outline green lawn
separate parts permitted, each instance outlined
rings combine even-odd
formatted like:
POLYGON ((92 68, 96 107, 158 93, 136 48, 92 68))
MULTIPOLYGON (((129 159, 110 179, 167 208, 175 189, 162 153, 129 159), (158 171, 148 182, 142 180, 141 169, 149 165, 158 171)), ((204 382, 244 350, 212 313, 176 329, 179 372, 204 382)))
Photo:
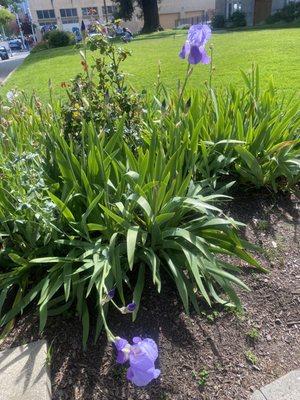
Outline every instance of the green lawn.
MULTIPOLYGON (((214 82, 216 86, 231 82, 239 85, 242 81, 239 69, 248 70, 253 62, 258 64, 264 80, 273 75, 277 87, 286 91, 291 92, 299 88, 300 65, 300 28, 291 29, 253 30, 235 32, 215 33, 210 41, 214 47, 214 82)), ((175 89, 178 78, 183 78, 186 67, 186 62, 179 59, 178 54, 185 39, 186 31, 168 31, 140 37, 127 46, 132 50, 132 56, 124 63, 124 69, 129 75, 129 79, 134 87, 152 89, 157 76, 158 65, 160 61, 162 70, 162 78, 168 88, 175 89)), ((48 82, 50 77, 53 82, 54 90, 58 96, 61 92, 60 83, 73 77, 81 68, 78 50, 67 46, 67 48, 53 49, 30 55, 23 64, 12 76, 0 92, 2 94, 15 86, 29 93, 35 90, 43 100, 48 99, 48 82)), ((208 77, 209 66, 198 65, 189 84, 199 88, 208 77)))

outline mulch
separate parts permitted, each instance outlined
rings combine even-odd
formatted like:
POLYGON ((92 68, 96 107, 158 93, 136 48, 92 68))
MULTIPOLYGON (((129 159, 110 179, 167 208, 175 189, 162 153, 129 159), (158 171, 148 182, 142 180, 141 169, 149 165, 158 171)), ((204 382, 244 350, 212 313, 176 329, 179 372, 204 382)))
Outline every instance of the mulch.
POLYGON ((256 193, 249 193, 241 197, 237 197, 226 208, 226 213, 248 225, 243 233, 247 239, 261 246, 265 250, 257 257, 268 270, 269 274, 255 273, 245 265, 241 278, 250 286, 251 292, 239 291, 245 310, 243 314, 217 309, 212 310, 203 305, 201 315, 185 315, 172 283, 165 279, 161 296, 157 294, 151 285, 146 286, 138 318, 133 324, 129 316, 112 315, 109 324, 115 334, 130 339, 134 336, 151 337, 159 344, 159 366, 162 376, 145 388, 137 388, 126 381, 124 367, 116 365, 113 347, 107 343, 104 333, 96 344, 91 341, 86 352, 82 350, 82 334, 80 322, 73 316, 50 319, 43 334, 38 334, 38 317, 30 311, 19 319, 15 327, 1 345, 0 350, 42 338, 46 339, 51 347, 51 375, 53 387, 53 400, 146 400, 248 400, 254 390, 290 371, 300 367, 300 324, 299 215, 300 203, 294 195, 275 195, 256 193), (259 338, 254 340, 249 337, 248 332, 259 332, 259 338), (256 357, 254 366, 245 356, 256 357))

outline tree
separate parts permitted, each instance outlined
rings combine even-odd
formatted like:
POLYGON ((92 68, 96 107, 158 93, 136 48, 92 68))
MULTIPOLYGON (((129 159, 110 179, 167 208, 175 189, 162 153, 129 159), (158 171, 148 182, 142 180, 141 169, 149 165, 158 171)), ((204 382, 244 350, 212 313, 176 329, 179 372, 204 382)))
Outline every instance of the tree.
POLYGON ((14 20, 15 18, 15 17, 10 11, 5 8, 0 8, 0 25, 4 26, 5 25, 10 21, 14 20))
POLYGON ((142 11, 143 16, 144 20, 144 24, 142 32, 147 33, 153 32, 162 29, 160 25, 158 9, 158 0, 114 0, 119 6, 119 16, 126 20, 130 20, 134 12, 136 6, 140 7, 142 11))
POLYGON ((12 1, 8 0, 0 0, 0 6, 7 8, 10 4, 11 6, 12 1))
POLYGON ((22 0, 0 0, 0 9, 1 7, 1 6, 7 8, 11 9, 15 11, 17 11, 19 5, 22 0))

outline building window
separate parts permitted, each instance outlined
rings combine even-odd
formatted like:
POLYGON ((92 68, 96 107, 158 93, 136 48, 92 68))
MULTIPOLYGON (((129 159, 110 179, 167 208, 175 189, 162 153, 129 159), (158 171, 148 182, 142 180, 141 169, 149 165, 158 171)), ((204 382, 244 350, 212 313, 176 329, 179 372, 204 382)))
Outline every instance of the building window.
POLYGON ((55 18, 55 14, 54 10, 36 10, 38 19, 51 19, 55 18))
POLYGON ((242 5, 240 1, 239 1, 230 0, 226 2, 226 18, 230 18, 233 13, 238 11, 242 11, 242 5))
POLYGON ((91 17, 95 16, 95 17, 99 16, 98 8, 96 7, 85 7, 81 9, 82 11, 82 15, 85 17, 91 17))
POLYGON ((78 23, 79 21, 77 10, 76 8, 68 8, 66 9, 60 9, 60 13, 62 22, 63 24, 78 23))
POLYGON ((71 17, 77 17, 77 9, 75 8, 70 8, 66 9, 60 9, 60 13, 62 18, 71 17))
POLYGON ((102 6, 102 14, 105 15, 112 15, 118 11, 118 7, 116 6, 105 6, 107 7, 102 6))

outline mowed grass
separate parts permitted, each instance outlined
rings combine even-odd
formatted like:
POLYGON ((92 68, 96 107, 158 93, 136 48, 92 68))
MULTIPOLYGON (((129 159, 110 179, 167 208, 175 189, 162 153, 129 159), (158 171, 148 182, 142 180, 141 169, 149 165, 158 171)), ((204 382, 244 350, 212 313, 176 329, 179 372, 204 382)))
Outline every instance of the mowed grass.
MULTIPOLYGON (((290 93, 299 89, 300 64, 300 29, 295 27, 290 29, 258 30, 235 32, 214 33, 209 43, 213 45, 214 85, 218 87, 230 83, 238 85, 242 83, 240 68, 246 71, 251 68, 252 62, 259 65, 262 78, 262 82, 266 82, 270 76, 274 77, 276 87, 290 93)), ((139 37, 126 46, 132 51, 132 55, 123 65, 123 70, 127 72, 129 81, 135 88, 153 90, 158 75, 158 64, 160 64, 162 73, 162 79, 169 90, 175 89, 178 81, 184 77, 186 66, 186 62, 179 59, 178 54, 186 36, 186 31, 168 31, 139 37)), ((29 56, 18 70, 13 74, 4 87, 0 91, 0 95, 15 87, 24 90, 29 94, 35 91, 44 101, 49 98, 48 82, 51 78, 55 95, 60 96, 63 92, 59 84, 75 76, 81 69, 79 50, 72 47, 61 48, 43 51, 29 56)), ((200 88, 209 77, 209 66, 197 65, 188 85, 200 88)), ((97 53, 89 53, 89 59, 97 53)))

